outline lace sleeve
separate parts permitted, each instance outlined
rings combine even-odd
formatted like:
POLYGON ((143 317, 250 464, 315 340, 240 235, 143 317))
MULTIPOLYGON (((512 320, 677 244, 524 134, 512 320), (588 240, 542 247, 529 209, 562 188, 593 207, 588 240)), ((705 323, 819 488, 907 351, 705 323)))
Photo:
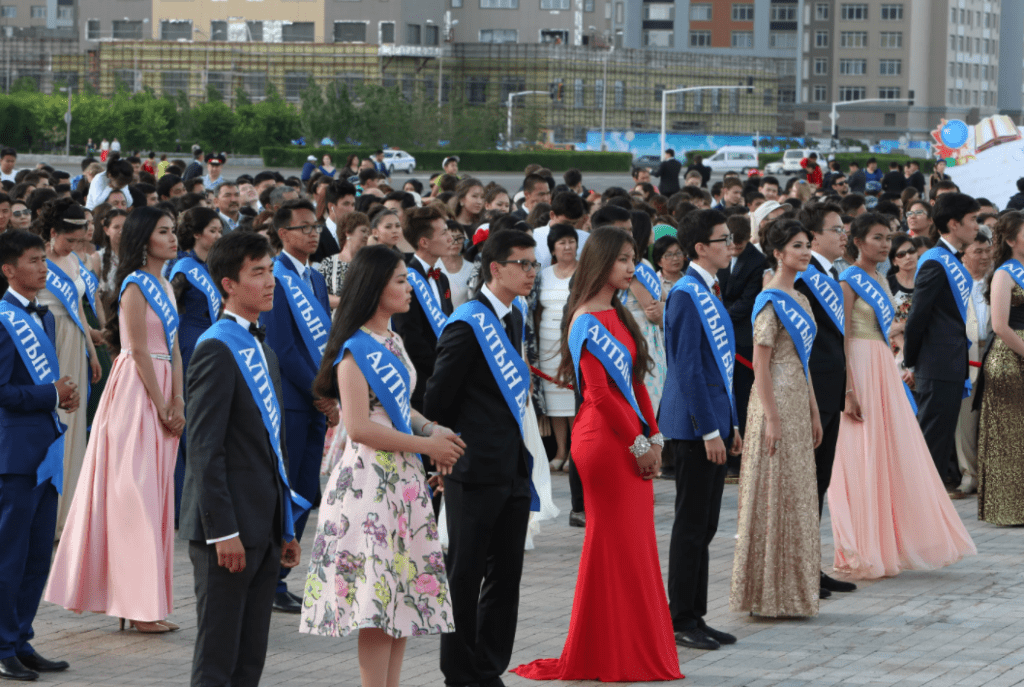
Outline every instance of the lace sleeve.
POLYGON ((757 316, 754 323, 753 336, 753 343, 756 345, 761 345, 769 347, 774 347, 779 330, 782 325, 775 313, 774 308, 769 302, 761 311, 757 316))

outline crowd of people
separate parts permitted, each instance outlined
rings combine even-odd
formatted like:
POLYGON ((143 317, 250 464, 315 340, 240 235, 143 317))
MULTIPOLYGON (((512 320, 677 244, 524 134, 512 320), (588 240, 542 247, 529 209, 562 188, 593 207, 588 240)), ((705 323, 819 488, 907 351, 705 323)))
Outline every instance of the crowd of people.
POLYGON ((46 167, 16 170, 16 151, 0 149, 0 261, 5 289, 0 305, 0 509, 0 678, 31 680, 69 664, 44 658, 29 644, 40 598, 76 612, 104 613, 141 633, 171 633, 174 538, 185 540, 194 572, 198 624, 192 673, 193 685, 257 685, 266 659, 271 612, 296 614, 299 632, 335 637, 357 632, 363 685, 397 686, 407 637, 440 634, 440 668, 448 685, 496 687, 512 658, 524 557, 542 521, 559 516, 551 494, 551 473, 568 472, 571 525, 586 528, 569 632, 562 655, 514 668, 533 679, 636 681, 679 679, 678 646, 713 651, 737 638, 707 625, 710 544, 717 531, 725 483, 739 483, 739 515, 729 608, 766 617, 814 617, 823 598, 857 590, 854 581, 948 566, 977 551, 951 501, 977 492, 979 518, 995 525, 1024 525, 1024 473, 1015 457, 1024 383, 1024 214, 961 193, 938 165, 927 186, 916 159, 883 175, 874 160, 847 170, 809 158, 796 178, 728 174, 716 184, 698 158, 685 172, 670 150, 658 170, 634 169, 632 185, 589 191, 578 169, 561 176, 531 164, 517 190, 460 173, 457 156, 427 182, 391 183, 382 159, 310 160, 301 179, 272 171, 226 178, 226 155, 194 148, 192 161, 125 157, 108 145, 103 163, 87 157, 78 177, 46 167), (653 479, 676 481, 668 580, 662 580, 655 536, 653 479), (821 570, 820 521, 827 499, 835 543, 834 577, 821 570))

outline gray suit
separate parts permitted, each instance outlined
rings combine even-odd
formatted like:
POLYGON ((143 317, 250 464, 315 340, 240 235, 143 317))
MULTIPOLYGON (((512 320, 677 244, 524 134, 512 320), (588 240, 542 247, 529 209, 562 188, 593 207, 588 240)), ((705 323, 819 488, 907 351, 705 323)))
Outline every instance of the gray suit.
MULTIPOLYGON (((275 456, 256 404, 229 348, 217 340, 206 340, 196 347, 187 372, 187 462, 178 537, 189 541, 189 551, 194 569, 198 624, 192 676, 193 686, 231 685, 235 687, 258 685, 264 664, 283 535, 283 499, 286 494, 275 456), (246 551, 246 570, 234 574, 217 564, 216 547, 206 541, 225 538, 237 532, 246 551)), ((262 345, 279 404, 283 407, 278 361, 272 349, 262 345)))

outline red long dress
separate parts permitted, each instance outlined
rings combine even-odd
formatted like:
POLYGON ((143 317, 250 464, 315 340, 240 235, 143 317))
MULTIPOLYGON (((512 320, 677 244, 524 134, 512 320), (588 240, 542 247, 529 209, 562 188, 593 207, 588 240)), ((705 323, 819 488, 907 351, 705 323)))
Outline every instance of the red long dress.
MULTIPOLYGON (((586 501, 587 524, 568 635, 560 659, 539 659, 512 671, 523 677, 540 680, 597 680, 609 682, 638 682, 680 679, 679 661, 658 554, 654 522, 653 483, 640 478, 635 459, 628 449, 642 429, 639 419, 598 360, 585 348, 581 360, 584 399, 573 427, 572 454, 581 478, 586 501)), ((614 337, 625 345, 635 360, 636 348, 627 328, 620 322, 614 310, 593 313, 614 337)), ((643 383, 633 385, 636 398, 653 434, 657 432, 655 414, 643 383)))

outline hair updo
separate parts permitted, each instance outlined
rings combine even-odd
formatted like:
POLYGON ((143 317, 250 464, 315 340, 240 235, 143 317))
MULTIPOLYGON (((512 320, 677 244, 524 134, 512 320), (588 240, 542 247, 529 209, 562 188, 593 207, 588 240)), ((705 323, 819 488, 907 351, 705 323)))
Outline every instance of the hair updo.
POLYGON ((55 234, 64 234, 82 230, 89 230, 84 208, 73 199, 65 197, 52 199, 40 208, 39 214, 36 220, 37 232, 45 241, 49 241, 55 234))
POLYGON ((771 222, 761 236, 761 244, 764 249, 764 253, 769 266, 774 270, 778 268, 778 261, 774 254, 775 249, 781 251, 797 234, 804 233, 810 242, 810 232, 797 220, 790 217, 780 217, 771 222))
POLYGON ((855 244, 855 240, 865 240, 873 227, 881 225, 889 232, 890 228, 889 216, 875 212, 865 212, 855 218, 851 224, 850 232, 847 238, 847 252, 855 259, 859 257, 859 250, 855 244))

